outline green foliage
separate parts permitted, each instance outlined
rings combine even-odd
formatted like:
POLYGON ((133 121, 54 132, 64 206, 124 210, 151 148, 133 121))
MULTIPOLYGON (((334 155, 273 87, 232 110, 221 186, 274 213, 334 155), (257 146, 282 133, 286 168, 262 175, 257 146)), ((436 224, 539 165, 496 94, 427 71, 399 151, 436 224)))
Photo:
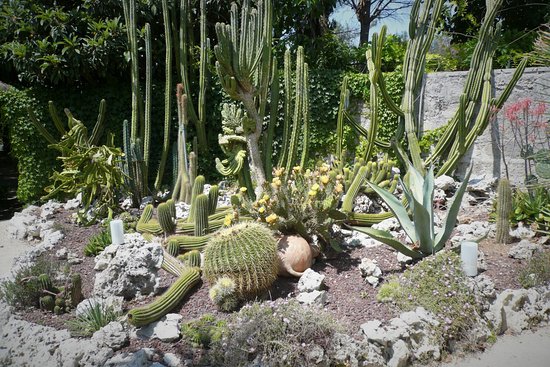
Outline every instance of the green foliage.
POLYGON ((511 222, 515 224, 522 222, 529 225, 535 225, 539 231, 550 231, 550 215, 545 213, 550 213, 550 188, 539 186, 527 192, 516 190, 513 196, 513 209, 511 217, 511 222))
POLYGON ((366 227, 352 227, 352 228, 388 245, 407 256, 417 259, 435 254, 443 249, 453 230, 464 193, 470 176, 471 170, 466 175, 462 184, 456 192, 452 203, 443 222, 443 226, 436 234, 434 223, 433 201, 434 193, 434 179, 433 168, 423 177, 413 166, 409 165, 407 186, 402 184, 403 191, 408 203, 408 208, 392 194, 375 184, 369 183, 372 188, 384 201, 389 207, 405 232, 414 245, 410 248, 387 231, 366 227), (412 221, 409 217, 409 210, 412 214, 412 221))
POLYGON ((99 233, 92 236, 84 248, 84 252, 85 256, 96 256, 108 246, 110 245, 112 241, 110 231, 109 229, 105 229, 99 233))
POLYGON ((268 289, 277 277, 278 269, 277 243, 272 232, 263 224, 251 222, 244 222, 222 230, 216 233, 210 240, 204 252, 203 270, 205 278, 213 285, 220 277, 230 277, 236 284, 235 294, 237 298, 244 298, 254 296, 268 289))
POLYGON ((307 239, 311 239, 314 234, 326 243, 338 248, 337 243, 331 239, 329 232, 331 226, 337 221, 334 217, 338 205, 343 194, 343 184, 342 177, 338 178, 336 171, 330 169, 328 165, 324 163, 314 170, 304 170, 298 166, 294 167, 289 173, 282 168, 275 168, 272 183, 265 187, 265 194, 258 200, 251 202, 243 195, 243 204, 247 211, 254 218, 266 223, 269 227, 287 234, 298 234, 307 239))
POLYGON ((519 281, 521 285, 525 288, 529 288, 547 284, 550 280, 550 252, 541 252, 535 254, 529 261, 527 267, 521 270, 519 274, 519 281))
POLYGON ((395 277, 391 279, 381 287, 378 296, 379 300, 390 300, 402 311, 411 311, 420 306, 433 313, 439 322, 439 326, 433 326, 435 334, 440 343, 451 339, 458 339, 474 326, 477 318, 477 308, 475 300, 466 283, 466 277, 462 271, 460 257, 451 251, 444 251, 421 261, 413 267, 406 270, 399 278, 395 277))
POLYGON ((0 298, 11 306, 17 309, 23 309, 29 307, 40 307, 40 298, 45 295, 43 291, 44 289, 44 283, 38 278, 46 276, 50 279, 55 279, 58 269, 58 264, 40 258, 38 261, 31 265, 22 268, 18 270, 13 280, 9 280, 0 284, 0 298))
POLYGON ((88 305, 83 313, 75 318, 66 322, 72 335, 85 337, 90 336, 97 331, 111 322, 119 319, 120 313, 114 311, 112 307, 105 306, 104 304, 99 302, 93 303, 90 300, 88 305))
POLYGON ((197 319, 183 323, 181 327, 181 333, 183 338, 191 343, 194 347, 209 348, 212 343, 218 343, 221 339, 222 335, 226 330, 227 321, 215 319, 217 318, 210 314, 206 314, 197 319))
POLYGON ((120 5, 116 2, 100 2, 89 0, 74 3, 27 0, 4 1, 0 9, 0 58, 8 65, 14 68, 19 80, 28 83, 48 83, 53 85, 78 82, 84 79, 90 82, 96 82, 98 78, 118 76, 127 64, 124 57, 125 45, 125 31, 121 19, 115 15, 121 13, 120 5))
POLYGON ((323 362, 330 366, 335 363, 334 355, 337 351, 331 347, 332 338, 340 331, 340 327, 330 315, 321 310, 305 307, 294 301, 277 305, 268 303, 256 303, 243 307, 239 313, 235 313, 228 321, 227 328, 223 333, 222 339, 211 344, 211 356, 213 365, 234 366, 248 366, 251 360, 259 360, 261 365, 272 366, 316 366, 319 361, 310 359, 310 351, 314 348, 322 348, 324 352, 323 362))

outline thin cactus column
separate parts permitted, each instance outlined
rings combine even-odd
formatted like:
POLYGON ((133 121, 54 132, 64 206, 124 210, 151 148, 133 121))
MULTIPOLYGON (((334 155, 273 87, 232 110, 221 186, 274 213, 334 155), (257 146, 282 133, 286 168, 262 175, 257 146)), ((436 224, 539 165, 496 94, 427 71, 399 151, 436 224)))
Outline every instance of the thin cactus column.
POLYGON ((509 180, 500 178, 497 191, 496 214, 497 215, 496 222, 496 243, 505 244, 509 241, 510 221, 510 216, 512 208, 512 192, 509 180))

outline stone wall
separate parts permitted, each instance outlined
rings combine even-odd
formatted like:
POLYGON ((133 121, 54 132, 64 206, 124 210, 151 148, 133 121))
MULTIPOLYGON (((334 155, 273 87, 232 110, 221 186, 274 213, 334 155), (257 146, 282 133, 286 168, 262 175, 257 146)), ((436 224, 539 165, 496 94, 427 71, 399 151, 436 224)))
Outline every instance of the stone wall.
MULTIPOLYGON (((423 103, 423 130, 436 128, 446 123, 453 115, 458 107, 458 101, 468 72, 440 72, 427 74, 425 80, 423 103)), ((473 177, 497 178, 504 177, 505 170, 501 160, 502 155, 497 143, 498 130, 495 124, 505 122, 503 110, 501 111, 492 125, 488 126, 484 134, 478 138, 472 150, 464 157, 457 171, 459 177, 471 163, 474 168, 473 177)), ((527 68, 511 94, 506 105, 523 98, 529 98, 535 101, 543 101, 549 104, 548 108, 550 111, 550 68, 527 68)), ((504 154, 508 163, 509 175, 512 182, 518 185, 523 185, 524 177, 524 161, 520 157, 520 151, 509 128, 504 136, 505 145, 504 154)), ((510 79, 514 71, 513 69, 494 70, 494 76, 493 95, 498 97, 510 79)), ((547 110, 546 121, 550 115, 547 110)), ((540 148, 541 142, 537 143, 540 148)))

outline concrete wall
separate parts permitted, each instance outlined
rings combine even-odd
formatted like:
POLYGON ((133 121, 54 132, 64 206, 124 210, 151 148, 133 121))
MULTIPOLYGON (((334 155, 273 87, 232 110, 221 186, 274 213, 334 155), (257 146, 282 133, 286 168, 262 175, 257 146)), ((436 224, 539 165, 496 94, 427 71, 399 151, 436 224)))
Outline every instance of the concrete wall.
MULTIPOLYGON (((458 106, 458 101, 468 72, 440 72, 426 74, 423 101, 423 116, 424 130, 431 129, 445 124, 454 114, 458 106)), ((496 124, 504 122, 504 112, 500 111, 495 120, 477 140, 472 150, 464 158, 458 168, 457 175, 463 173, 466 167, 472 164, 474 168, 473 176, 478 177, 494 178, 504 177, 505 170, 501 158, 501 152, 497 143, 498 129, 496 124)), ((526 98, 547 103, 550 111, 550 68, 527 68, 510 96, 505 106, 520 99, 526 98)), ((504 154, 508 163, 509 175, 512 182, 519 185, 523 185, 524 175, 524 161, 520 157, 520 150, 511 133, 510 129, 506 129, 504 136, 505 145, 504 154)), ((493 96, 498 97, 509 81, 514 71, 513 69, 494 70, 493 96)), ((537 141, 536 148, 541 146, 542 141, 537 141)), ((550 114, 547 111, 545 117, 547 121, 550 114)))

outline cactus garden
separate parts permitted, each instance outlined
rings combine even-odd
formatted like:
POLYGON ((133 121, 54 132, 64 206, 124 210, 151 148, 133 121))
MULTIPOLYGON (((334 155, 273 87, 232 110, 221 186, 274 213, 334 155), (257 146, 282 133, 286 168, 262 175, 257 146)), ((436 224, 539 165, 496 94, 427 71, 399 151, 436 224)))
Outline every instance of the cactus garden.
POLYGON ((0 30, 15 33, 0 48, 9 65, 0 67, 0 77, 14 82, 0 85, 0 154, 5 146, 16 165, 17 186, 9 187, 10 165, 2 165, 2 213, 8 220, 0 221, 0 254, 6 250, 0 285, 0 365, 151 366, 379 366, 442 365, 461 354, 484 351, 506 334, 550 326, 550 134, 547 90, 537 85, 550 77, 548 24, 536 27, 530 44, 502 67, 506 53, 496 40, 509 35, 502 0, 485 0, 464 60, 441 46, 448 36, 445 24, 458 17, 444 0, 413 1, 408 8, 406 36, 398 39, 385 24, 371 33, 369 42, 354 48, 338 35, 339 23, 327 17, 337 7, 356 2, 244 0, 233 3, 183 0, 122 0, 100 4, 86 0, 81 6, 44 8, 33 1, 0 5, 0 30), (38 43, 34 55, 49 49, 38 68, 22 42, 30 28, 50 34, 38 43), (73 16, 86 23, 66 37, 60 24, 73 16), (25 16, 32 20, 25 29, 13 29, 25 16), (434 60, 448 67, 440 74, 434 60))

